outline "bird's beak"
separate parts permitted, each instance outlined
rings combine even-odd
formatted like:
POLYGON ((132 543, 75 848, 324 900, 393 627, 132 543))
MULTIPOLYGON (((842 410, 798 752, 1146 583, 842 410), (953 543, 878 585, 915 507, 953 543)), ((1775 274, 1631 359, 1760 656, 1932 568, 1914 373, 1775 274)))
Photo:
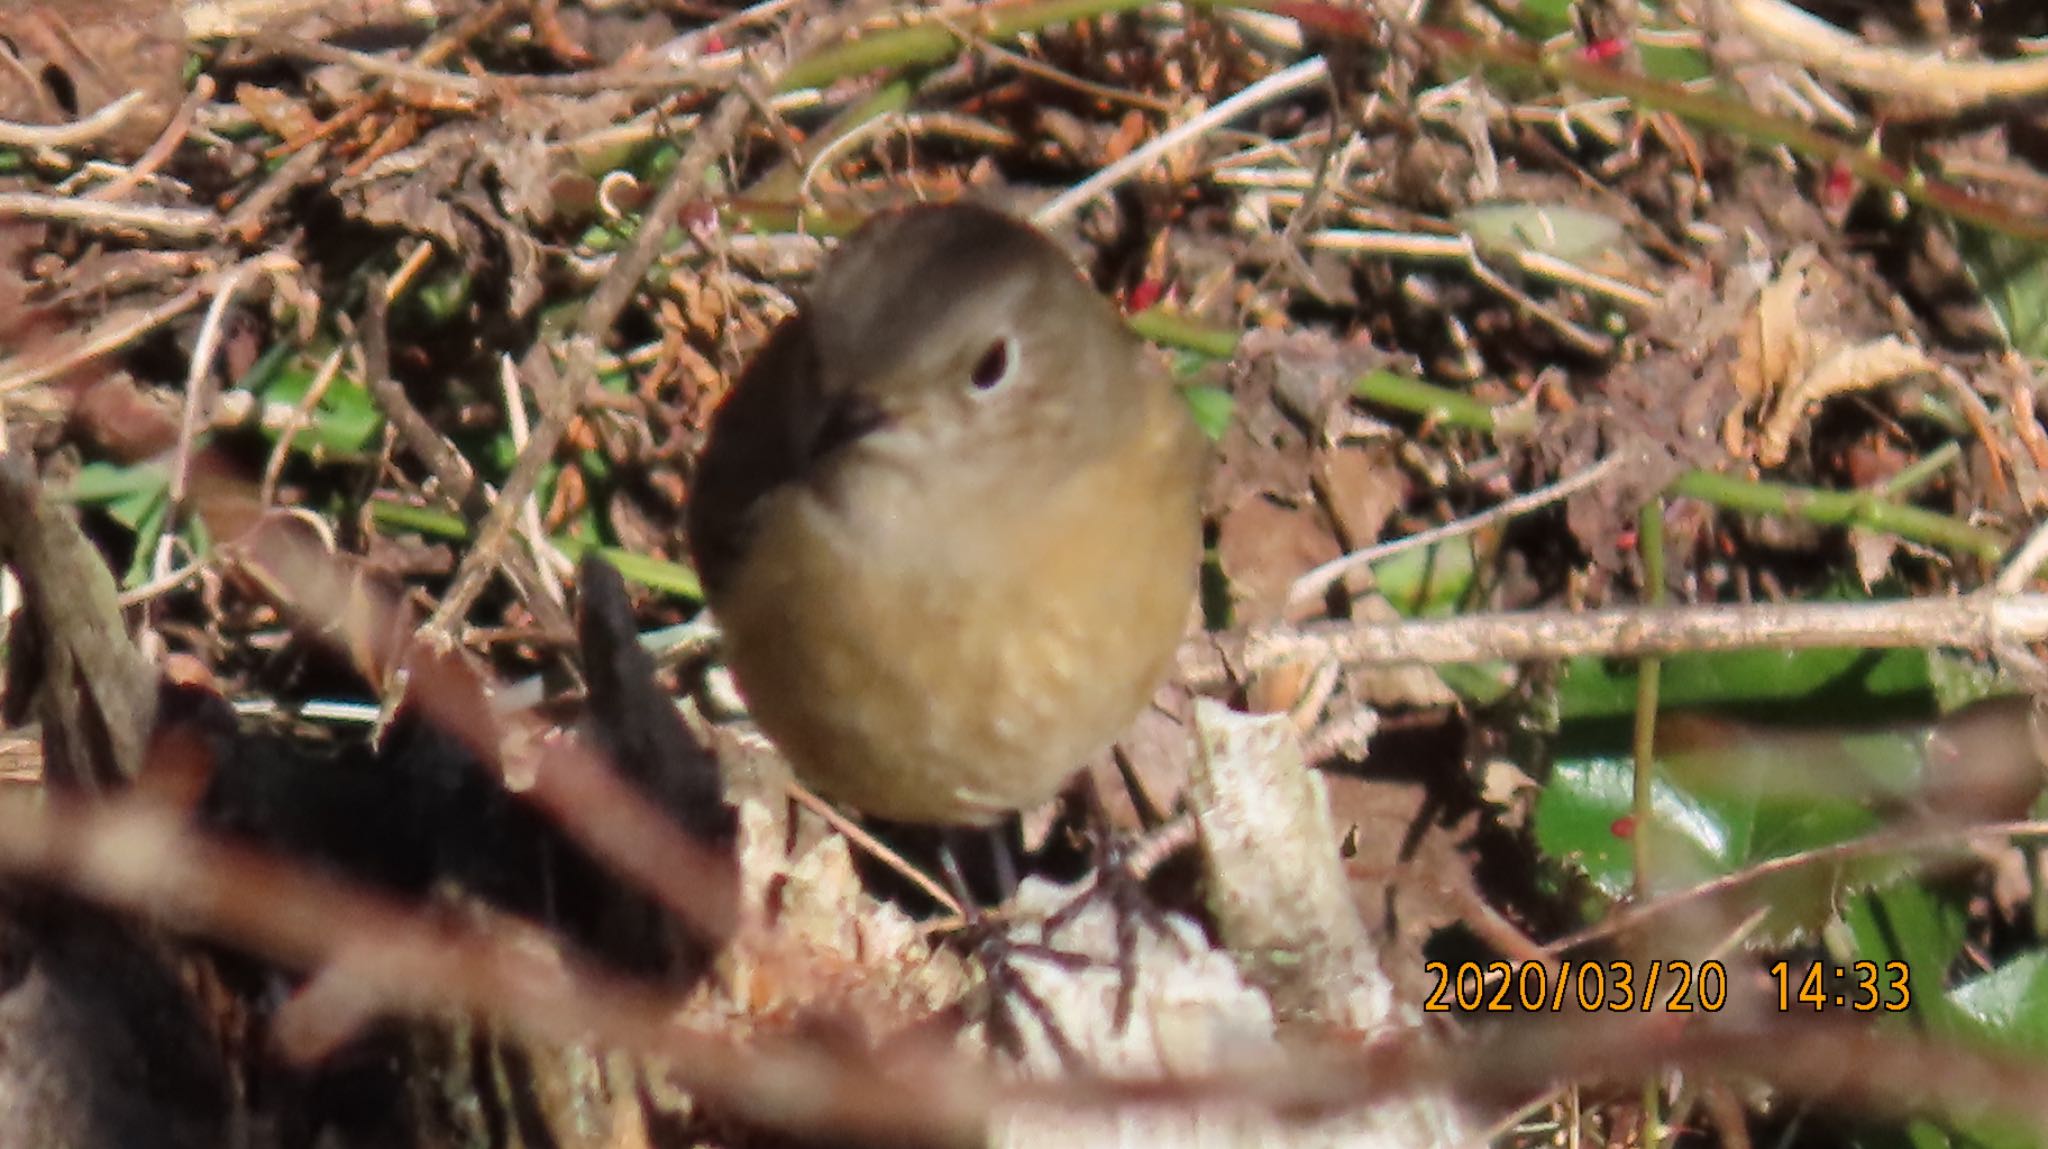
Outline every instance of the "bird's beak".
POLYGON ((807 450, 808 462, 815 464, 864 437, 886 427, 892 421, 887 412, 871 398, 862 394, 850 392, 827 398, 816 413, 807 450))

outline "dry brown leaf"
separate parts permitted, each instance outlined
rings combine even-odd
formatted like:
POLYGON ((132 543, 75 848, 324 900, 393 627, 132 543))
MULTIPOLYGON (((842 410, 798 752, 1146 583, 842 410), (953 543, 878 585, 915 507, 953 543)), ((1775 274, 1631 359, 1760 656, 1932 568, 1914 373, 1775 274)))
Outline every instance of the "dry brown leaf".
POLYGON ((1391 446, 1385 444, 1353 445, 1345 444, 1316 453, 1316 486, 1336 525, 1342 545, 1349 549, 1362 548, 1382 539, 1388 519, 1400 508, 1407 489, 1405 479, 1391 446))
POLYGON ((1723 444, 1733 456, 1752 458, 1763 469, 1780 467, 1789 457, 1792 439, 1821 402, 1838 394, 1867 390, 1938 368, 1929 355, 1894 335, 1855 341, 1826 320, 1825 312, 1832 304, 1823 289, 1829 282, 1812 246, 1801 247, 1786 258, 1777 276, 1761 288, 1738 334, 1736 358, 1729 372, 1741 399, 1723 419, 1723 444), (1756 429, 1753 437, 1745 430, 1753 415, 1756 429))
POLYGON ((1868 390, 1924 372, 1936 371, 1938 365, 1924 352, 1895 337, 1889 336, 1853 346, 1834 348, 1825 359, 1804 373, 1792 386, 1785 388, 1757 436, 1756 459, 1766 469, 1781 465, 1788 456, 1791 438, 1813 408, 1829 397, 1846 392, 1868 390))
POLYGON ((1311 507, 1286 505, 1268 498, 1251 498, 1224 512, 1219 521, 1217 554, 1242 622, 1270 621, 1281 614, 1294 580, 1310 569, 1337 557, 1341 552, 1322 515, 1311 507))
POLYGON ((1801 305, 1812 283, 1808 274, 1817 252, 1810 246, 1799 248, 1786 258, 1777 276, 1761 288, 1738 333, 1737 355, 1730 374, 1742 401, 1728 412, 1723 425, 1724 442, 1732 456, 1750 455, 1744 422, 1750 413, 1766 410, 1775 396, 1805 370, 1813 355, 1812 338, 1801 318, 1801 305))
POLYGON ((310 138, 319 125, 318 119, 304 103, 280 90, 249 83, 240 83, 235 88, 233 101, 251 116, 260 127, 282 139, 310 138))
POLYGON ((166 0, 67 0, 63 3, 28 2, 0 5, 0 120, 43 125, 63 124, 88 117, 134 92, 141 98, 95 142, 102 151, 118 159, 134 159, 158 137, 182 103, 186 32, 175 8, 166 0))

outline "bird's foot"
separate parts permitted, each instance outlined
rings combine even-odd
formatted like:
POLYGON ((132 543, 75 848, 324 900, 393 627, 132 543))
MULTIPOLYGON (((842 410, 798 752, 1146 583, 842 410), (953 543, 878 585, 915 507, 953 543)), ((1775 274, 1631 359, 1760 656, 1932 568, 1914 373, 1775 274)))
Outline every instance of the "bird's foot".
POLYGON ((1029 1021, 1068 1072, 1078 1072, 1086 1068, 1086 1060, 1065 1032, 1055 1008, 1038 989, 1026 965, 1044 962, 1067 974, 1098 964, 1086 954, 1062 950, 1046 943, 1016 938, 1013 925, 990 915, 972 915, 960 935, 984 975, 980 1008, 990 1047, 1014 1060, 1023 1061, 1030 1057, 1029 1021))
POLYGON ((1088 886, 1047 917, 1041 935, 1050 943, 1061 931, 1078 922, 1092 907, 1106 902, 1114 917, 1115 963, 1119 976, 1114 1017, 1115 1031, 1122 1032, 1131 1018, 1137 985, 1138 950, 1141 927, 1173 940, 1188 957, 1185 943, 1169 923, 1171 915, 1155 901, 1146 886, 1146 875, 1132 863, 1131 854, 1122 841, 1105 828, 1099 838, 1097 861, 1088 886))

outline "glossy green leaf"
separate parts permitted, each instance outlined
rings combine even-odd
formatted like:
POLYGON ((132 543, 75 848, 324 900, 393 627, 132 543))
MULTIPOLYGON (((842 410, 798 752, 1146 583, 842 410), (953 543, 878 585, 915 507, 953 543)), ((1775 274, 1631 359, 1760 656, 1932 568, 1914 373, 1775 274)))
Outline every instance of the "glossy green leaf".
POLYGON ((1903 883, 1883 890, 1870 892, 1851 900, 1842 917, 1856 945, 1856 959, 1882 964, 1896 961, 1905 963, 1904 981, 1909 992, 1908 1007, 1917 1024, 1952 1014, 1955 1006, 1945 986, 1946 973, 1962 950, 1968 925, 1967 909, 1958 898, 1940 896, 1923 883, 1903 883))
POLYGON ((1471 593, 1479 565, 1472 535, 1461 535, 1433 545, 1406 550, 1372 565, 1375 586, 1400 613, 1407 617, 1441 616, 1450 614, 1471 593))
MULTIPOLYGON (((1535 833, 1546 855, 1581 874, 1600 892, 1617 899, 1630 891, 1634 876, 1632 840, 1646 834, 1654 867, 1652 889, 1661 892, 1690 887, 1747 869, 1766 860, 1837 844, 1872 833, 1881 823, 1868 800, 1871 784, 1852 785, 1833 793, 1824 785, 1787 785, 1783 758, 1739 739, 1735 745, 1715 745, 1668 754, 1660 761, 1653 784, 1651 825, 1633 823, 1633 769, 1623 754, 1571 754, 1557 761, 1536 808, 1535 833)), ((1729 894, 1737 917, 1764 910, 1753 945, 1813 936, 1830 922, 1847 894, 1895 878, 1902 870, 1895 860, 1876 858, 1797 868, 1746 883, 1729 894)), ((1841 769, 1858 770, 1863 764, 1853 756, 1841 769)))
MULTIPOLYGON (((1913 650, 1873 651, 1841 648, 1800 651, 1756 650, 1671 657, 1663 660, 1660 698, 1667 709, 1745 707, 1827 717, 1841 723, 1872 714, 1888 717, 1933 716, 1932 693, 1927 653, 1913 650)), ((1626 717, 1636 706, 1636 665, 1582 657, 1566 662, 1558 689, 1560 717, 1564 720, 1626 717)))
MULTIPOLYGON (((1938 1017, 1915 1016, 1915 1022, 1943 1034, 2033 1056, 2048 1054, 2048 954, 2035 951, 2020 954, 1996 968, 1956 984, 1944 997, 1951 1008, 1938 1017)), ((2015 1123, 1962 1115, 1938 1125, 1919 1121, 1912 1130, 1916 1144, 1935 1149, 2038 1149, 2043 1143, 2039 1134, 2015 1123)), ((1912 974, 1916 986, 1931 983, 1928 972, 1916 967, 1912 974)))
POLYGON ((2037 1054, 2048 1054, 2048 953, 2031 951, 2020 954, 1999 967, 1958 983, 1947 995, 1971 1030, 2001 1046, 2037 1054))

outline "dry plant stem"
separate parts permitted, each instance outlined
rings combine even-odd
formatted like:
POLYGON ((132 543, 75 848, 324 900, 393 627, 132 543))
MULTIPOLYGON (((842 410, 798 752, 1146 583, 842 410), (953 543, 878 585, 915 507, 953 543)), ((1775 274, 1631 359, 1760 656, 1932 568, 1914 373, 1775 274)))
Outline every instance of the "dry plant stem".
POLYGON ((247 267, 247 263, 233 265, 207 276, 166 302, 139 314, 125 315, 97 327, 81 342, 52 355, 31 357, 25 363, 20 355, 0 362, 0 398, 19 389, 55 378, 100 356, 117 350, 151 330, 190 310, 247 267))
POLYGON ((1352 573, 1407 550, 1429 546, 1473 532, 1564 499, 1598 482, 1620 466, 1622 457, 1610 455, 1591 467, 1557 483, 1514 497, 1479 514, 1346 554, 1321 565, 1300 576, 1289 589, 1288 606, 1303 606, 1324 594, 1330 586, 1352 573))
POLYGON ((347 348, 343 345, 335 347, 321 363, 306 391, 278 432, 278 439, 267 462, 259 487, 258 498, 259 505, 267 508, 275 502, 277 486, 289 457, 291 447, 300 431, 311 425, 313 411, 321 401, 337 376, 347 348))
POLYGON ((1328 64, 1318 55, 1298 62, 1287 68, 1267 76, 1182 123, 1158 135, 1041 207, 1034 215, 1034 221, 1043 228, 1056 229, 1065 225, 1076 211, 1138 173, 1171 150, 1254 109, 1320 83, 1328 76, 1328 64))
POLYGON ((1769 859, 1701 884, 1628 906, 1604 920, 1544 946, 1550 955, 1565 953, 1599 941, 1624 935, 1650 920, 1711 897, 1740 888, 1773 875, 1809 867, 1836 865, 1856 858, 1892 854, 1929 853, 1953 849, 1979 837, 2032 838, 2048 836, 2048 820, 1989 824, 1951 825, 1881 833, 1769 859))
MULTIPOLYGON (((1462 264, 1471 276, 1527 316, 1535 317, 1586 355, 1600 358, 1612 353, 1613 340, 1574 323, 1557 310, 1516 287, 1490 266, 1469 233, 1448 237, 1331 229, 1312 234, 1308 245, 1325 250, 1362 251, 1381 248, 1389 236, 1399 247, 1429 252, 1462 264)), ((1612 295, 1617 291, 1644 294, 1630 285, 1609 281, 1614 287, 1606 293, 1612 295)), ((1512 260, 1529 271, 1534 259, 1513 255, 1512 260)), ((1545 260, 1545 267, 1570 266, 1562 261, 1545 260)), ((1582 271, 1574 278, 1589 279, 1582 271)))
POLYGON ((2023 99, 2048 91, 2048 58, 2024 57, 2006 61, 1971 61, 1947 59, 1937 51, 1909 51, 1875 45, 1780 0, 1719 0, 1720 6, 1751 37, 1772 54, 1850 86, 1888 98, 1887 118, 1930 118, 1955 115, 1990 103, 2023 99))
POLYGON ((42 125, 0 120, 0 146, 27 148, 45 147, 50 148, 74 146, 92 142, 116 128, 145 97, 139 89, 127 93, 82 119, 61 125, 42 125))
POLYGON ((725 1018, 716 1033, 684 1023, 671 996, 607 979, 552 954, 440 918, 432 920, 341 882, 183 832, 173 819, 130 802, 56 803, 0 792, 0 871, 34 877, 106 905, 173 924, 298 968, 344 974, 368 1011, 441 1019, 456 1011, 486 1017, 541 1042, 601 1047, 661 1057, 675 1081, 721 1113, 779 1130, 907 1146, 982 1146, 996 1103, 1019 1102, 1066 1107, 1211 1103, 1235 1099, 1305 1112, 1364 1106, 1429 1090, 1491 1098, 1541 1091, 1562 1081, 1635 1080, 1658 1067, 1768 1081, 1792 1094, 1890 1114, 1910 1110, 1993 1111, 2048 1125, 2048 1073, 2037 1061, 1932 1039, 1823 1020, 1675 1030, 1665 1017, 1522 1025, 1452 1049, 1397 1040, 1304 1051, 1277 1064, 1168 1080, 1092 1079, 998 1082, 952 1049, 895 1042, 884 1057, 795 1041, 736 1041, 725 1018))
POLYGON ((381 283, 371 283, 359 335, 364 354, 365 382, 377 405, 405 448, 414 454, 440 484, 448 500, 475 519, 488 513, 488 501, 481 498, 472 472, 462 454, 446 441, 416 408, 402 386, 390 372, 386 294, 381 283))
POLYGON ((1297 735, 1287 715, 1244 715, 1208 698, 1195 700, 1197 755, 1190 777, 1190 803, 1205 864, 1207 901, 1223 940, 1250 979, 1268 994, 1278 1019, 1363 1028, 1367 1032, 1419 1023, 1420 1011, 1400 1003, 1351 900, 1323 783, 1308 768, 1297 735))
POLYGON ((275 34, 263 34, 253 38, 252 42, 266 51, 285 56, 300 56, 323 63, 343 65, 363 73, 399 83, 415 85, 453 93, 470 101, 478 100, 484 93, 484 84, 474 77, 445 71, 414 62, 389 59, 298 37, 275 34))
MULTIPOLYGON (((2006 475, 2013 464, 1997 431, 2001 425, 2011 427, 2025 440, 2030 432, 2015 425, 2020 421, 2011 418, 2013 411, 2004 412, 2002 417, 1993 413, 1984 397, 1970 379, 1953 365, 1941 364, 1933 372, 1959 407, 1985 450, 1992 469, 1990 476, 1994 491, 2002 493, 2005 489, 2006 475)), ((2015 376, 2024 377, 2030 372, 2014 365, 2015 376)), ((2026 425, 2038 431, 2038 425, 2028 418, 2026 425)), ((2016 357, 2009 351, 2006 359, 2010 364, 2016 357)))
POLYGON ((185 835, 171 817, 126 802, 36 810, 29 802, 0 800, 0 869, 57 877, 63 885, 107 904, 183 925, 298 967, 343 976, 375 1012, 444 1018, 452 1011, 498 1018, 533 1037, 566 1047, 599 1038, 609 1046, 669 1058, 686 1088, 751 1119, 784 1129, 892 1135, 890 1141, 937 1146, 978 1145, 991 1097, 987 1079, 948 1068, 935 1054, 923 1071, 946 1083, 942 1093, 903 1089, 867 1058, 838 1058, 805 1048, 752 1051, 721 1034, 687 1028, 674 1021, 677 1003, 666 994, 614 981, 539 949, 501 942, 484 932, 428 921, 378 897, 271 860, 185 835))
MULTIPOLYGON (((1323 781, 1308 765, 1292 723, 1286 715, 1251 715, 1235 712, 1210 699, 1196 699, 1193 713, 1198 752, 1190 777, 1191 806, 1205 865, 1207 900, 1224 941, 1248 980, 1265 992, 1283 1029, 1290 1023, 1375 1037, 1420 1031, 1422 1012, 1398 992, 1352 902, 1323 781)), ((1365 1149, 1446 1149, 1467 1144, 1472 1131, 1465 1108, 1434 1090, 1375 1108, 1351 1142, 1365 1149)))
POLYGON ((739 71, 736 66, 673 67, 651 70, 644 67, 607 68, 557 76, 517 75, 486 73, 476 76, 429 67, 425 56, 415 61, 394 60, 303 38, 281 35, 257 36, 254 42, 265 50, 348 67, 387 80, 450 93, 471 102, 482 100, 492 89, 518 93, 575 96, 623 91, 716 90, 732 85, 739 71))
MULTIPOLYGON (((488 521, 494 507, 460 453, 434 430, 390 372, 387 333, 387 295, 380 284, 373 284, 368 294, 364 319, 360 332, 367 386, 401 443, 425 464, 448 498, 472 521, 488 521)), ((505 572, 541 628, 551 633, 567 633, 570 618, 531 554, 513 552, 503 554, 505 572)), ((473 559, 478 570, 489 570, 481 543, 465 557, 465 569, 473 559)))
POLYGON ((840 813, 828 803, 800 785, 792 782, 786 787, 790 798, 823 819, 829 826, 914 885, 955 918, 965 922, 965 912, 955 897, 940 883, 904 859, 895 851, 840 813))
POLYGON ((1515 289, 1488 266, 1488 258, 1506 259, 1522 273, 1582 290, 1639 312, 1653 311, 1659 295, 1628 281, 1590 271, 1552 255, 1534 251, 1489 251, 1483 254, 1469 233, 1445 235, 1387 230, 1332 228, 1320 230, 1309 237, 1309 245, 1323 250, 1460 264, 1518 306, 1535 306, 1533 313, 1571 332, 1574 342, 1589 348, 1599 346, 1601 338, 1579 329, 1554 313, 1546 313, 1534 299, 1515 289))
POLYGON ((653 201, 647 207, 630 246, 618 255, 584 307, 577 326, 578 336, 601 343, 662 251, 671 226, 691 200, 700 195, 715 162, 730 149, 744 123, 751 102, 746 94, 735 90, 726 94, 697 128, 686 151, 653 201))
POLYGON ((109 201, 118 199, 137 186, 171 157, 189 132, 198 109, 211 101, 217 89, 212 76, 202 73, 194 82, 193 88, 158 138, 120 177, 86 193, 85 199, 109 201))
POLYGON ((1994 585, 1994 590, 2004 594, 2017 594, 2024 590, 2044 564, 2048 562, 2048 520, 2036 527, 2025 543, 2001 571, 1994 585))
POLYGON ((1753 649, 1948 647, 1985 650, 2004 644, 2048 640, 2048 595, 2001 596, 1982 592, 1955 598, 1880 602, 1614 609, 1584 612, 1517 612, 1383 623, 1322 623, 1254 629, 1241 637, 1222 637, 1183 644, 1177 664, 1181 677, 1198 691, 1227 685, 1235 675, 1266 673, 1285 663, 1334 657, 1347 666, 1550 660, 1578 657, 1635 658, 1753 649))
MULTIPOLYGON (((509 0, 485 0, 485 2, 465 11, 450 23, 439 29, 414 53, 411 64, 419 67, 439 63, 500 19, 509 7, 509 0)), ((363 94, 308 132, 286 140, 273 154, 300 149, 314 142, 333 138, 383 104, 392 93, 387 86, 363 94)))
POLYGON ((242 199, 229 213, 224 222, 227 233, 246 242, 253 240, 260 232, 260 220, 272 207, 292 191, 312 179, 326 153, 325 141, 312 141, 294 152, 255 189, 242 199))
MULTIPOLYGON (((43 775, 75 791, 106 792, 137 777, 142 771, 157 694, 157 668, 137 650, 122 622, 113 576, 79 525, 73 508, 40 480, 28 452, 10 448, 4 429, 0 429, 0 559, 17 581, 21 607, 10 653, 34 657, 25 669, 41 666, 30 712, 43 723, 43 775), (40 645, 24 641, 31 631, 40 635, 40 645)), ((19 679, 12 689, 28 689, 19 679)))
POLYGON ((193 562, 164 574, 149 582, 121 593, 118 600, 120 607, 125 610, 150 601, 182 585, 208 569, 210 563, 204 560, 193 562))
MULTIPOLYGON (((542 416, 526 449, 519 454, 496 498, 478 526, 473 544, 462 560, 448 590, 426 626, 427 632, 452 637, 456 623, 467 614, 494 567, 526 569, 530 554, 515 562, 507 552, 514 544, 513 527, 523 502, 529 497, 573 418, 580 388, 572 384, 595 380, 588 341, 573 339, 568 349, 570 359, 568 379, 556 373, 544 348, 526 360, 542 403, 542 416)), ((522 586, 521 597, 543 628, 553 633, 569 633, 569 619, 562 605, 547 596, 537 580, 531 594, 522 586)))
POLYGON ((214 357, 219 347, 226 310, 247 282, 259 274, 277 274, 298 269, 298 263, 281 250, 235 266, 219 284, 205 316, 189 360, 185 389, 185 399, 169 483, 169 496, 174 505, 183 502, 190 461, 200 425, 209 415, 215 389, 212 368, 214 357))
MULTIPOLYGON (((947 23, 920 15, 906 16, 901 27, 863 32, 812 53, 797 53, 798 61, 780 77, 776 91, 785 92, 829 85, 834 81, 885 68, 907 68, 937 63, 954 57, 963 43, 947 23)), ((983 22, 979 30, 982 36, 997 43, 1012 40, 1027 32, 1139 8, 1144 0, 1030 0, 1012 5, 985 5, 973 13, 983 22)))
MULTIPOLYGON (((1954 217, 2015 238, 2048 240, 2048 219, 2020 214, 2008 203, 1981 196, 1865 147, 1863 141, 1833 136, 1787 117, 1770 115, 1721 95, 1690 89, 1595 62, 1578 53, 1547 53, 1534 45, 1511 39, 1484 39, 1453 29, 1428 26, 1413 30, 1417 41, 1446 55, 1448 65, 1506 70, 1573 85, 1593 96, 1623 96, 1650 112, 1664 113, 1724 132, 1758 147, 1780 145, 1818 164, 1835 166, 1852 176, 1954 217)), ((1354 13, 1312 0, 1289 5, 1289 14, 1347 38, 1373 39, 1373 28, 1354 13)))
MULTIPOLYGON (((295 18, 309 16, 334 7, 329 0, 189 0, 179 6, 188 38, 195 41, 232 38, 253 35, 269 27, 277 27, 295 18)), ((376 20, 375 10, 381 6, 395 15, 401 7, 401 0, 363 0, 353 8, 365 22, 376 20)))
POLYGON ((220 232, 223 220, 210 210, 121 204, 77 196, 43 194, 28 192, 0 192, 0 220, 27 219, 57 221, 98 232, 140 232, 159 239, 185 241, 211 238, 220 232))
MULTIPOLYGON (((529 496, 542 470, 559 444, 583 394, 595 387, 597 346, 615 323, 660 252, 668 231, 667 222, 680 218, 683 207, 700 192, 716 158, 727 151, 742 125, 750 102, 741 93, 728 93, 699 127, 683 157, 643 216, 644 222, 630 246, 616 258, 586 304, 566 350, 569 361, 566 376, 552 379, 553 386, 543 390, 543 412, 525 449, 521 451, 495 503, 479 527, 475 541, 428 626, 447 635, 455 621, 465 615, 482 587, 489 558, 506 546, 519 505, 529 496)), ((544 352, 529 359, 529 369, 553 374, 544 352)))
MULTIPOLYGON (((572 566, 552 544, 544 531, 537 498, 530 496, 522 504, 519 519, 519 529, 548 599, 563 603, 564 595, 558 574, 572 566)), ((514 448, 523 451, 530 439, 530 427, 514 363, 509 355, 500 355, 500 383, 514 448)))
POLYGON ((976 37, 974 41, 976 47, 992 59, 1026 74, 1072 89, 1107 102, 1129 104, 1163 115, 1169 115, 1178 107, 1175 103, 1132 90, 1096 83, 1041 62, 996 43, 976 37))

